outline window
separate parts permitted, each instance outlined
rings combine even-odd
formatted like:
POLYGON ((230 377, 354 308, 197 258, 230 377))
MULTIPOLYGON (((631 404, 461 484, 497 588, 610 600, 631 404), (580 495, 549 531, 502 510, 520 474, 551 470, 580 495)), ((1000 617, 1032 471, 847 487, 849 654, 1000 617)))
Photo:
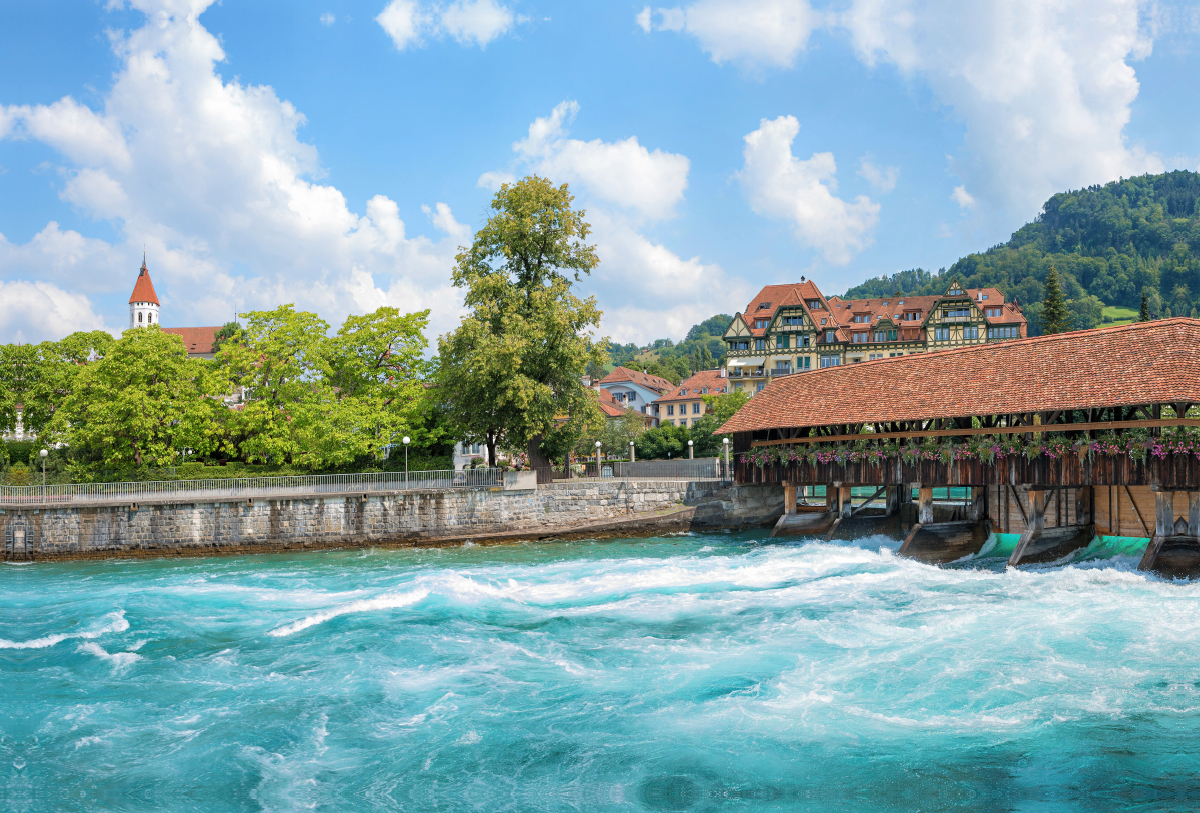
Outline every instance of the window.
POLYGON ((757 392, 761 392, 764 388, 765 386, 765 382, 759 382, 757 385, 757 392))
POLYGON ((860 333, 852 333, 852 343, 868 343, 870 334, 866 332, 862 332, 860 333))
POLYGON ((141 323, 143 322, 143 315, 140 311, 138 314, 138 322, 141 323))
POLYGON ((868 360, 875 360, 884 358, 884 355, 881 353, 877 354, 870 354, 868 360))
POLYGON ((796 357, 796 366, 797 370, 802 369, 811 369, 811 356, 796 357))
POLYGON ((889 353, 889 357, 900 357, 904 355, 903 353, 889 353))
POLYGON ((1003 339, 1019 337, 1019 327, 998 327, 989 329, 989 337, 994 339, 999 338, 1003 339))
POLYGON ((636 399, 636 393, 634 392, 629 392, 628 395, 628 401, 633 403, 636 399))
POLYGON ((150 324, 153 322, 153 314, 151 313, 147 315, 147 323, 150 324))
POLYGON ((989 318, 996 318, 1002 315, 1002 307, 990 307, 985 309, 985 316, 989 318))
POLYGON ((980 293, 978 297, 979 301, 987 300, 988 298, 988 294, 984 294, 980 293))
POLYGON ((810 346, 810 337, 808 336, 804 336, 802 340, 802 346, 806 347, 810 346))
POLYGON ((777 336, 776 347, 779 349, 785 349, 789 347, 789 336, 781 334, 777 336))
POLYGON ((701 404, 698 402, 694 402, 692 405, 692 414, 700 414, 701 408, 700 410, 701 404))
POLYGON ((766 350, 766 339, 755 339, 755 350, 766 350))
POLYGON ((821 319, 821 324, 822 326, 826 325, 827 321, 826 317, 821 319))
POLYGON ((758 305, 758 310, 770 309, 772 303, 768 302, 763 302, 758 305))
POLYGON ((971 314, 970 308, 956 308, 954 309, 946 309, 943 314, 947 318, 969 318, 971 314))
POLYGON ((860 314, 855 316, 853 321, 857 323, 870 323, 870 314, 860 314))
POLYGON ((979 327, 965 327, 964 330, 964 339, 979 339, 979 327))
POLYGON ((824 368, 840 366, 840 357, 836 356, 822 355, 820 362, 820 367, 824 368))
POLYGON ((959 296, 963 294, 963 291, 956 286, 947 291, 947 296, 959 296))
POLYGON ((829 330, 825 334, 825 341, 828 343, 834 343, 836 340, 836 331, 829 330))
POLYGON ((759 319, 755 321, 755 329, 764 329, 769 325, 769 320, 765 319, 759 319))
POLYGON ((903 318, 906 321, 919 321, 921 318, 921 311, 913 311, 904 313, 903 318))
POLYGON ((670 415, 674 415, 674 405, 668 405, 667 408, 667 414, 670 415))
POLYGON ((874 335, 874 342, 897 341, 897 331, 893 330, 889 331, 876 331, 874 335))
POLYGON ((802 316, 788 316, 783 319, 783 324, 790 326, 803 326, 804 321, 802 316))
POLYGON ((822 309, 822 304, 820 300, 808 300, 807 304, 809 308, 817 310, 822 309))
POLYGON ((950 332, 949 328, 935 328, 935 341, 948 341, 950 338, 950 332))

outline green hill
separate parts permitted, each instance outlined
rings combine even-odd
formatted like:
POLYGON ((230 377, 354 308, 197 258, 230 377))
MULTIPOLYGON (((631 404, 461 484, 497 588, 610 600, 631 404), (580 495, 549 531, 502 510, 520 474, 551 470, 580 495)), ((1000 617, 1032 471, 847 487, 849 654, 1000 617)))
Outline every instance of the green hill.
POLYGON ((670 339, 657 339, 644 351, 635 344, 609 344, 610 364, 646 370, 676 383, 699 370, 712 369, 724 363, 725 345, 722 337, 732 320, 730 315, 718 314, 692 327, 683 340, 677 343, 670 339))
POLYGON ((1058 272, 1077 329, 1124 322, 1134 319, 1144 294, 1153 316, 1200 315, 1200 173, 1178 171, 1142 176, 1052 196, 1037 219, 1016 231, 1009 241, 981 253, 968 255, 935 275, 918 268, 868 280, 846 292, 846 299, 941 293, 953 276, 969 287, 997 287, 1009 301, 1015 297, 1030 320, 1030 335, 1038 335, 1044 277, 1052 264, 1058 272))

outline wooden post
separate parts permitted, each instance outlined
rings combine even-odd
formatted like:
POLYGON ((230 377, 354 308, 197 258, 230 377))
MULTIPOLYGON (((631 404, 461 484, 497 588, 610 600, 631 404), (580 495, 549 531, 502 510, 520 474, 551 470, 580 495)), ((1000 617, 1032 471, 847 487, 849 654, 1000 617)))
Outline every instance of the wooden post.
POLYGON ((1171 491, 1157 491, 1154 493, 1155 499, 1155 536, 1163 537, 1174 535, 1174 499, 1175 493, 1171 491))
POLYGON ((838 490, 838 495, 839 507, 838 516, 842 518, 850 518, 852 511, 852 501, 851 486, 847 485, 841 485, 838 490))
POLYGON ((933 522, 933 490, 931 486, 920 485, 919 490, 919 506, 918 523, 923 525, 928 524, 933 522))
POLYGON ((840 484, 835 483, 826 485, 826 499, 827 511, 836 513, 838 506, 838 487, 840 484))
POLYGON ((1092 486, 1082 486, 1077 490, 1075 504, 1075 524, 1080 526, 1094 524, 1095 519, 1094 510, 1094 490, 1092 486))
POLYGON ((1029 492, 1031 505, 1031 516, 1027 518, 1027 526, 1008 561, 1008 566, 1016 566, 1024 555, 1029 543, 1040 536, 1045 526, 1045 509, 1048 501, 1045 497, 1045 491, 1037 491, 1031 488, 1029 492))
POLYGON ((886 508, 885 512, 886 516, 894 516, 900 511, 900 497, 902 486, 888 486, 886 497, 886 508))
POLYGON ((787 515, 795 514, 797 506, 797 487, 793 484, 784 484, 784 491, 785 496, 784 513, 787 515))
POLYGON ((972 501, 968 516, 971 521, 977 522, 982 519, 988 514, 987 505, 987 491, 986 487, 971 487, 970 491, 972 501))
POLYGON ((1200 491, 1188 492, 1189 503, 1188 516, 1188 535, 1194 537, 1200 537, 1200 491))

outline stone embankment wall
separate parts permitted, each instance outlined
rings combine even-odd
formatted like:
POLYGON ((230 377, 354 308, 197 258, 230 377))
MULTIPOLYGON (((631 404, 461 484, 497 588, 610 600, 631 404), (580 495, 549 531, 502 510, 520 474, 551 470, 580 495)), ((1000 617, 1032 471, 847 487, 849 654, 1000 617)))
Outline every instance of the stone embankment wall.
POLYGON ((641 535, 671 531, 749 527, 773 522, 782 512, 783 494, 779 485, 727 487, 712 482, 613 482, 544 485, 528 491, 470 489, 324 497, 161 504, 6 510, 0 514, 0 523, 6 530, 23 525, 34 547, 34 559, 210 554, 357 546, 432 544, 472 539, 480 542, 565 537, 641 535))

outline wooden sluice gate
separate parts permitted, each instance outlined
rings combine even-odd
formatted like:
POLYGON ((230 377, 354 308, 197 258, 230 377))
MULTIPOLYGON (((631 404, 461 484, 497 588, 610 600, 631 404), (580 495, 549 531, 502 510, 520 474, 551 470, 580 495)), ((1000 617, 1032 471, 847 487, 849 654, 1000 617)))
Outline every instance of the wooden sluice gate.
POLYGON ((1146 541, 1139 568, 1174 576, 1200 576, 1200 320, 1180 318, 1107 329, 968 346, 953 350, 885 359, 781 378, 759 393, 721 430, 733 434, 734 474, 737 483, 780 484, 785 492, 785 509, 772 534, 844 535, 869 522, 903 538, 899 554, 937 564, 996 549, 996 539, 1004 537, 1009 566, 1066 561, 1101 537, 1146 541), (813 506, 813 487, 824 486, 825 504, 813 506), (951 489, 957 498, 934 500, 935 490, 951 489))

